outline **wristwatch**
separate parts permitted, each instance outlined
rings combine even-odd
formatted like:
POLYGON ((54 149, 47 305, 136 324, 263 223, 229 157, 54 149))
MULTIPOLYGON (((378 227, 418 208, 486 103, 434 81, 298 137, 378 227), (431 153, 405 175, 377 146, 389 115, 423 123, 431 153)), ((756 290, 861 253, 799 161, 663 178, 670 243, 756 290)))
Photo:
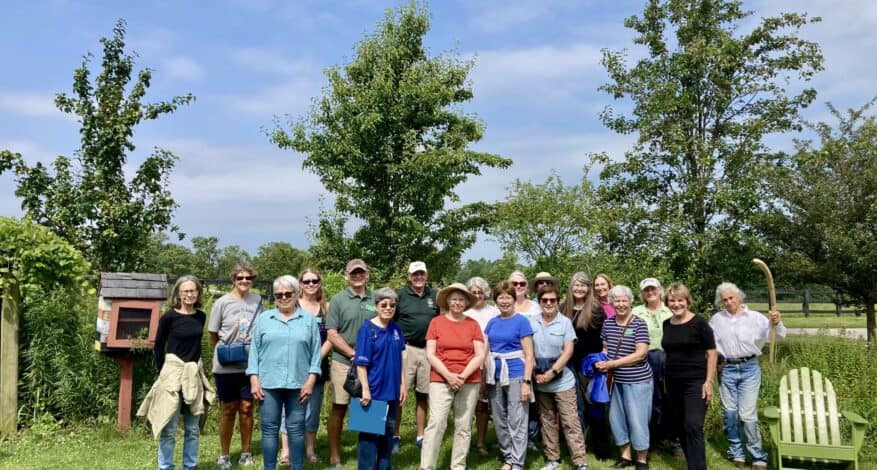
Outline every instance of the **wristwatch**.
POLYGON ((531 385, 531 381, 530 379, 527 379, 523 380, 523 384, 524 383, 528 385, 531 385))

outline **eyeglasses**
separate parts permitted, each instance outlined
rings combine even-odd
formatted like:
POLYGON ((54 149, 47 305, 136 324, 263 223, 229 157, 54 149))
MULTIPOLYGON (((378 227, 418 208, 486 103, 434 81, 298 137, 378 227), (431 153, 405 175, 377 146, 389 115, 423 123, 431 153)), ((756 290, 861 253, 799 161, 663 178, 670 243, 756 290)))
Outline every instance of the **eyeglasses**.
POLYGON ((319 279, 306 279, 308 280, 303 280, 300 282, 304 285, 316 285, 320 283, 322 281, 319 279))
POLYGON ((379 308, 384 309, 392 309, 396 307, 396 303, 380 303, 376 306, 379 308))
POLYGON ((525 287, 527 286, 527 282, 525 281, 514 281, 510 283, 515 287, 525 287))
POLYGON ((255 276, 237 276, 236 279, 238 281, 251 281, 255 279, 255 276))
POLYGON ((291 292, 276 292, 274 293, 274 297, 279 300, 284 299, 290 299, 295 296, 295 293, 290 291, 291 292))
POLYGON ((540 298, 540 303, 547 304, 553 304, 557 303, 558 299, 556 298, 542 298, 541 300, 540 298))

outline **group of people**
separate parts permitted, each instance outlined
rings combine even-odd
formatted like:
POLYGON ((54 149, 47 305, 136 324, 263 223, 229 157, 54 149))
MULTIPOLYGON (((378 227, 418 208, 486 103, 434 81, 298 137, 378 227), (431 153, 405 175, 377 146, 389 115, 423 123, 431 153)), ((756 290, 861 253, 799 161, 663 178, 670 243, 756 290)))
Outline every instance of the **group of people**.
POLYGON ((318 271, 307 269, 297 278, 284 274, 273 281, 274 308, 264 311, 261 297, 250 290, 257 273, 249 265, 236 266, 230 275, 235 288, 214 303, 209 319, 199 309, 203 292, 198 279, 188 275, 177 280, 170 297, 171 309, 161 318, 154 350, 159 379, 142 407, 163 410, 160 421, 147 411, 159 441, 158 468, 173 468, 174 435, 181 415, 184 422, 183 468, 197 466, 199 415, 215 392, 221 403, 219 469, 229 469, 232 434, 237 420, 241 442, 240 465, 252 465, 253 400, 260 401, 261 448, 265 470, 286 463, 299 470, 305 461, 320 462, 315 446, 324 386, 328 384, 332 402, 327 428, 330 468, 342 468, 341 435, 351 399, 366 407, 377 401, 388 403, 382 434, 359 432, 357 461, 359 469, 387 469, 402 444, 399 429, 402 405, 414 389, 416 438, 413 444, 420 448, 420 469, 435 469, 449 417, 454 427, 450 468, 466 469, 474 416, 478 451, 487 455, 488 420, 492 420, 503 470, 523 469, 528 448, 536 445, 543 452, 545 470, 561 468, 561 433, 575 470, 588 469, 586 448, 590 447, 599 458, 612 458, 611 441, 618 449, 614 468, 648 469, 648 452, 663 440, 680 443, 689 469, 707 469, 703 424, 718 369, 729 458, 740 468, 745 464, 744 442, 755 470, 767 468, 758 428, 756 407, 760 378, 758 359, 773 323, 780 338, 786 334, 778 311, 770 311, 769 318, 744 306, 745 294, 731 282, 716 288, 716 304, 721 310, 708 320, 691 312, 691 292, 680 282, 663 289, 657 278, 643 279, 639 291, 642 306, 634 307, 634 292, 602 273, 592 279, 583 271, 573 274, 564 301, 555 279, 546 272, 529 279, 520 271, 492 287, 480 276, 436 290, 429 286, 427 266, 421 261, 410 262, 405 288, 369 290, 369 268, 362 259, 352 259, 344 270, 347 286, 327 303, 318 271), (213 348, 214 391, 200 364, 202 335, 205 321, 213 348), (357 377, 362 389, 353 396, 344 383, 357 377), (226 354, 238 344, 245 354, 226 354))

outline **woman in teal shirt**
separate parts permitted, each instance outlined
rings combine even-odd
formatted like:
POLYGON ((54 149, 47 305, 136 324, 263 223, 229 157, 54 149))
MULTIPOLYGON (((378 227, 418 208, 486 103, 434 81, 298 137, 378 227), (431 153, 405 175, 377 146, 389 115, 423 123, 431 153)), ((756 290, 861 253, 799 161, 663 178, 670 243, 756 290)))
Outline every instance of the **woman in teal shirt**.
POLYGON ((274 470, 276 466, 278 446, 278 432, 281 419, 281 410, 285 410, 287 433, 290 442, 291 466, 292 470, 301 470, 303 465, 305 416, 306 406, 317 378, 321 372, 320 337, 317 323, 314 316, 296 308, 300 288, 298 280, 290 275, 283 275, 274 281, 273 286, 276 308, 262 313, 254 328, 246 372, 250 378, 252 393, 255 398, 262 401, 261 414, 262 445, 264 469, 274 470))

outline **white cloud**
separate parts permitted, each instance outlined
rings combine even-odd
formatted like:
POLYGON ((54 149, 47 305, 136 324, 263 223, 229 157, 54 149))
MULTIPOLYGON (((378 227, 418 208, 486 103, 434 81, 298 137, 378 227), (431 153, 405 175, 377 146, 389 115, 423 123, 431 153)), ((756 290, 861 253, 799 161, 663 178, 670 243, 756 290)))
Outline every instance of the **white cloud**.
POLYGON ((205 74, 204 68, 198 62, 191 58, 186 56, 172 56, 163 61, 163 71, 167 72, 170 77, 182 80, 191 81, 201 79, 205 74))
POLYGON ((488 50, 477 52, 476 63, 472 75, 473 86, 477 97, 486 99, 511 97, 517 102, 533 105, 554 103, 567 100, 571 97, 583 93, 591 94, 599 84, 603 72, 599 62, 601 55, 599 47, 591 44, 580 43, 560 46, 543 46, 519 49, 488 50))
POLYGON ((245 48, 236 48, 231 50, 230 57, 236 63, 246 68, 248 72, 256 71, 291 76, 301 74, 312 74, 319 70, 318 68, 312 61, 303 59, 291 59, 276 51, 271 49, 252 47, 245 48))
POLYGON ((23 91, 0 91, 0 109, 4 109, 13 113, 19 116, 27 117, 71 119, 68 115, 58 110, 54 103, 55 94, 51 93, 23 91))
POLYGON ((223 100, 233 111, 264 116, 267 124, 274 115, 288 115, 298 116, 308 111, 312 98, 319 94, 320 87, 317 83, 306 78, 295 78, 286 82, 265 88, 250 94, 230 96, 223 100))

